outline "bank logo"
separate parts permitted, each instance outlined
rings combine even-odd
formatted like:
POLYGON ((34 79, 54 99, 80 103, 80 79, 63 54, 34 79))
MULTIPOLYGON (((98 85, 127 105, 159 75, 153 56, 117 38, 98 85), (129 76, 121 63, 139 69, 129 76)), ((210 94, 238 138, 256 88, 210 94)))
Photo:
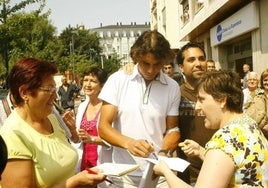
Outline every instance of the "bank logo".
POLYGON ((222 39, 222 33, 223 33, 221 25, 218 25, 217 28, 217 39, 219 43, 222 39))

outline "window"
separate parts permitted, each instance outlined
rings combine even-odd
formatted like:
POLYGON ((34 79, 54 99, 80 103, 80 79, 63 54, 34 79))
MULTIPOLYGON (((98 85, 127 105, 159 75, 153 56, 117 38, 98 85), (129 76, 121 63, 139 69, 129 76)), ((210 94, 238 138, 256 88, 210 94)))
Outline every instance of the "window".
POLYGON ((188 22, 190 17, 189 12, 189 5, 188 1, 184 1, 182 5, 182 10, 183 8, 182 12, 183 12, 181 16, 181 20, 184 24, 188 22))
POLYGON ((166 26, 166 9, 165 7, 162 11, 162 26, 166 26))
POLYGON ((156 0, 154 0, 152 4, 151 11, 152 13, 156 8, 157 4, 156 0))
POLYGON ((111 38, 109 37, 111 37, 111 32, 109 30, 107 33, 107 37, 111 38))
POLYGON ((228 55, 232 55, 233 53, 233 46, 232 45, 228 45, 226 49, 227 49, 227 53, 228 55))
POLYGON ((205 0, 195 0, 195 13, 196 13, 203 7, 204 1, 205 0))
POLYGON ((252 46, 251 42, 251 38, 247 38, 247 39, 240 41, 234 43, 227 46, 227 53, 228 55, 237 54, 243 54, 245 52, 251 51, 251 46, 252 46))
POLYGON ((239 45, 235 45, 234 48, 234 54, 236 54, 240 52, 240 45, 238 44, 239 45))
POLYGON ((119 34, 117 30, 115 33, 115 37, 119 37, 119 34))

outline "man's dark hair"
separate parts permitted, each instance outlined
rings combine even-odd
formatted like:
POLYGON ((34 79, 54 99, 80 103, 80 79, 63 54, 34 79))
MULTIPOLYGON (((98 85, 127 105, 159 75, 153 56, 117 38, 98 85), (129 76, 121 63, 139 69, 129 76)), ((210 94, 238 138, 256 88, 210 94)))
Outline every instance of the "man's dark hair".
POLYGON ((177 63, 179 64, 183 64, 184 58, 185 58, 184 56, 184 52, 190 48, 198 48, 203 52, 205 57, 206 57, 206 54, 204 48, 198 43, 194 42, 190 42, 188 43, 181 48, 178 52, 176 58, 177 63))
POLYGON ((171 48, 169 43, 167 39, 160 33, 155 30, 151 31, 150 30, 142 33, 139 37, 135 42, 131 48, 130 55, 134 62, 135 63, 137 63, 137 59, 143 56, 148 53, 152 53, 156 59, 163 60, 164 60, 168 62, 173 60, 175 55, 171 48))

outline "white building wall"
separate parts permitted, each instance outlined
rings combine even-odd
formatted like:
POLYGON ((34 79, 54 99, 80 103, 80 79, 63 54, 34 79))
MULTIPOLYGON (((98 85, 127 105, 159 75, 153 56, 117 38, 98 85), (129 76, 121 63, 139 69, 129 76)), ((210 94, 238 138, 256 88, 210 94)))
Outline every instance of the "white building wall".
MULTIPOLYGON (((180 30, 179 36, 180 36, 179 40, 189 40, 187 36, 191 31, 197 27, 214 13, 218 11, 228 0, 203 0, 203 7, 198 10, 200 11, 195 10, 195 5, 198 0, 189 0, 189 22, 185 24, 183 23, 181 19, 180 20, 180 27, 179 32, 180 30)), ((179 16, 182 17, 183 15, 183 7, 180 3, 179 8, 179 16)))
POLYGON ((167 38, 168 41, 170 42, 171 48, 176 49, 180 47, 181 46, 179 40, 179 19, 178 0, 152 0, 150 1, 151 11, 151 30, 156 29, 167 38))
POLYGON ((105 26, 98 28, 92 29, 92 32, 97 32, 99 37, 100 37, 100 44, 103 50, 103 51, 102 55, 106 58, 112 57, 113 56, 117 56, 117 58, 121 59, 121 64, 124 65, 132 61, 130 55, 129 55, 131 47, 139 36, 145 31, 150 29, 150 24, 138 25, 137 26, 135 22, 128 25, 122 25, 121 23, 116 25, 105 26))
POLYGON ((170 0, 166 0, 166 37, 169 41, 171 46, 171 48, 176 49, 181 47, 179 39, 179 34, 180 30, 178 29, 179 27, 179 7, 177 1, 170 0))
POLYGON ((252 32, 252 39, 253 57, 253 63, 254 61, 253 68, 255 72, 261 73, 263 70, 268 68, 268 18, 267 14, 268 6, 268 1, 266 0, 260 0, 259 2, 255 1, 258 3, 260 20, 259 25, 260 23, 260 29, 256 30, 257 31, 252 32))
MULTIPOLYGON (((246 1, 236 0, 150 0, 151 12, 151 29, 156 29, 168 39, 173 48, 179 48, 190 40, 201 42, 204 46, 208 58, 213 58, 216 62, 217 69, 233 69, 237 68, 234 62, 228 62, 228 44, 231 43, 236 44, 232 41, 241 40, 246 36, 251 38, 251 53, 253 66, 253 70, 260 73, 265 69, 268 68, 268 63, 266 62, 268 58, 268 15, 267 17, 268 4, 268 0, 258 0, 254 1, 257 5, 257 15, 259 22, 259 26, 256 28, 246 33, 241 33, 234 38, 217 45, 212 45, 211 42, 210 30, 224 20, 229 18, 232 15, 224 15, 219 16, 223 11, 228 12, 229 5, 238 8, 242 9, 246 1), (189 10, 185 9, 185 2, 187 6, 187 2, 189 10), (201 5, 197 3, 201 1, 201 5), (164 9, 165 14, 162 14, 164 9), (187 10, 186 15, 184 10, 187 10), (235 2, 237 2, 235 6, 235 2), (184 19, 188 17, 188 19, 184 19)), ((239 58, 240 58, 238 53, 233 56, 239 58)))

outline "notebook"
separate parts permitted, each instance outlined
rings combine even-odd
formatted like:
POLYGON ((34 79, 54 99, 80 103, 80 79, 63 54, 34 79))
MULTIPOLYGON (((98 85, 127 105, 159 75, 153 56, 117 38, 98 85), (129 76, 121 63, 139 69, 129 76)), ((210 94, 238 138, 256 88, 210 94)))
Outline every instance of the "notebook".
POLYGON ((138 169, 139 167, 139 165, 131 164, 123 164, 107 163, 103 163, 99 165, 95 167, 93 167, 99 169, 103 174, 111 176, 122 176, 138 169))
POLYGON ((189 165, 190 163, 182 159, 178 158, 170 158, 163 156, 158 156, 157 159, 145 158, 143 158, 149 162, 145 170, 138 188, 151 188, 156 187, 159 179, 159 176, 155 177, 154 175, 153 177, 153 170, 154 164, 157 164, 162 160, 166 162, 170 169, 177 171, 183 172, 189 165))
POLYGON ((158 164, 160 160, 164 160, 162 161, 166 162, 170 169, 181 172, 183 172, 190 164, 189 162, 180 158, 176 157, 169 158, 164 156, 158 156, 158 160, 150 158, 146 158, 144 159, 154 164, 158 164))

